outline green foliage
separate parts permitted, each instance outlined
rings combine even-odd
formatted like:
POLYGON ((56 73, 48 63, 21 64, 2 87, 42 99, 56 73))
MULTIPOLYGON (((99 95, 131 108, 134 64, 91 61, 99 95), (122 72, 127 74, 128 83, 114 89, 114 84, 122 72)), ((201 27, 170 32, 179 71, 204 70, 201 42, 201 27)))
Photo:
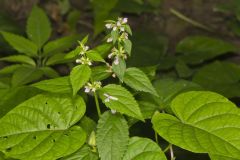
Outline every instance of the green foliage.
POLYGON ((237 122, 239 121, 239 109, 231 102, 224 97, 218 94, 212 92, 204 91, 193 91, 185 93, 178 96, 172 101, 171 106, 175 116, 163 113, 157 113, 153 116, 152 121, 154 129, 158 132, 158 134, 171 143, 176 145, 187 150, 198 153, 207 153, 219 155, 228 156, 232 158, 238 158, 240 154, 240 147, 238 142, 232 139, 236 139, 236 135, 239 135, 239 127, 237 122))
POLYGON ((105 112, 100 118, 97 127, 97 137, 96 139, 98 151, 101 159, 104 160, 121 160, 128 144, 129 135, 127 122, 124 118, 124 117, 118 114, 111 114, 111 112, 105 112))
POLYGON ((74 99, 64 96, 42 95, 38 95, 30 99, 19 105, 4 116, 0 121, 0 125, 2 129, 0 133, 1 141, 0 150, 8 156, 21 159, 34 159, 38 158, 45 159, 55 159, 72 153, 82 146, 86 138, 86 133, 78 126, 72 126, 85 114, 85 103, 81 97, 77 97, 74 99), (78 143, 74 143, 77 139, 78 143))

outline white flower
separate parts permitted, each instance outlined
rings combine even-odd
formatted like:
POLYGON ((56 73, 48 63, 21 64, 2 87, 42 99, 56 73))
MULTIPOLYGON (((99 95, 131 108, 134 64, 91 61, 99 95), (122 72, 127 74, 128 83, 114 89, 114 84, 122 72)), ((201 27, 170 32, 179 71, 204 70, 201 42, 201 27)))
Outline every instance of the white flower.
POLYGON ((120 27, 120 29, 123 33, 125 30, 125 28, 124 27, 120 27))
POLYGON ((112 109, 111 108, 111 113, 114 114, 116 114, 117 111, 112 109))
POLYGON ((116 97, 111 96, 108 94, 104 93, 104 96, 107 98, 103 101, 106 102, 110 102, 110 100, 118 101, 117 100, 119 99, 116 97))
POLYGON ((113 55, 113 53, 110 53, 108 56, 109 59, 111 59, 113 55))
POLYGON ((110 36, 107 40, 108 43, 112 42, 113 40, 112 36, 111 38, 110 36))
POLYGON ((121 26, 121 22, 119 20, 117 23, 118 28, 119 27, 121 26))
POLYGON ((87 93, 92 92, 96 92, 97 89, 101 88, 101 82, 99 81, 95 82, 91 83, 93 84, 89 83, 88 82, 86 86, 85 87, 85 92, 87 93))
POLYGON ((76 63, 81 63, 81 59, 76 59, 76 63))
POLYGON ((122 23, 125 24, 128 22, 128 18, 123 18, 122 23))
POLYGON ((114 64, 117 65, 119 64, 119 57, 117 55, 114 60, 114 64))
POLYGON ((113 28, 113 31, 116 31, 117 29, 117 27, 115 25, 113 28))
POLYGON ((109 23, 104 26, 108 29, 111 29, 112 28, 112 24, 109 23))
POLYGON ((90 92, 90 88, 87 86, 85 86, 85 91, 83 92, 88 93, 90 92))
POLYGON ((84 51, 87 51, 89 48, 89 46, 84 46, 83 50, 84 48, 84 51))
POLYGON ((90 66, 91 64, 92 66, 92 63, 89 58, 81 57, 80 59, 76 59, 76 63, 86 64, 90 66))

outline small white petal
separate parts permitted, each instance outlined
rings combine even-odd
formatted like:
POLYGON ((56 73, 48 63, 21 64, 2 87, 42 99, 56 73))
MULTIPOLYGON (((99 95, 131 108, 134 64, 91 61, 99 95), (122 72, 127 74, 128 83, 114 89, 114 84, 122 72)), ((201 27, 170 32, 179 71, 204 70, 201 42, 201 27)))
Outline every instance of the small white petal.
POLYGON ((117 24, 118 27, 122 26, 121 25, 120 21, 118 21, 117 24))
POLYGON ((83 92, 88 93, 90 92, 90 88, 89 87, 85 87, 85 91, 83 92))
POLYGON ((85 46, 84 49, 86 52, 89 48, 89 46, 85 46))
POLYGON ((124 27, 120 27, 120 29, 123 33, 125 31, 124 27))
POLYGON ((117 101, 119 99, 117 97, 109 96, 109 99, 117 101))
POLYGON ((113 55, 113 53, 110 53, 108 56, 109 59, 111 59, 113 55))
POLYGON ((81 50, 80 55, 84 55, 86 53, 82 51, 81 50))
POLYGON ((107 39, 108 44, 109 43, 113 41, 113 38, 111 37, 107 39))
POLYGON ((114 61, 114 64, 117 65, 119 64, 119 58, 117 56, 114 61))
POLYGON ((128 22, 128 18, 123 18, 122 23, 124 23, 124 24, 128 22))
POLYGON ((113 31, 116 31, 117 29, 116 25, 114 28, 113 26, 113 31))
POLYGON ((76 59, 76 63, 81 63, 81 60, 80 59, 76 59))
POLYGON ((112 24, 107 24, 105 26, 107 29, 111 29, 112 28, 112 24))
POLYGON ((111 112, 112 114, 116 114, 117 111, 112 109, 111 112))
POLYGON ((107 98, 103 101, 105 102, 109 102, 110 100, 111 99, 107 98))

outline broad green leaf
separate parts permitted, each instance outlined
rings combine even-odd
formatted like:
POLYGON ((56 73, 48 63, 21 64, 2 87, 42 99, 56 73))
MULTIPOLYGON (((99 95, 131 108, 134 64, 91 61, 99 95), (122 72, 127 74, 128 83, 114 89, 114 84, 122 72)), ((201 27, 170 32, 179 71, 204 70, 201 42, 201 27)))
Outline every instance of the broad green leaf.
POLYGON ((159 109, 158 105, 155 104, 151 102, 145 101, 138 101, 139 106, 142 114, 145 120, 146 119, 151 119, 154 113, 159 109))
POLYGON ((19 68, 13 73, 12 80, 11 82, 13 87, 18 86, 20 86, 37 80, 42 77, 43 73, 40 69, 33 68, 31 67, 26 67, 28 66, 19 68))
POLYGON ((123 81, 129 86, 138 91, 142 91, 150 93, 156 96, 158 96, 158 95, 155 89, 152 85, 150 80, 149 80, 147 76, 144 72, 137 68, 131 67, 133 68, 128 68, 125 73, 123 81))
POLYGON ((158 132, 159 135, 169 142, 184 149, 188 150, 192 152, 201 153, 205 153, 221 155, 228 156, 234 158, 240 157, 240 124, 238 123, 240 120, 240 112, 238 108, 234 104, 224 97, 216 93, 207 91, 189 91, 191 92, 184 93, 176 97, 171 103, 171 107, 176 117, 168 114, 162 113, 157 113, 153 116, 152 121, 154 129, 158 132))
POLYGON ((82 128, 84 129, 88 136, 90 136, 91 132, 95 130, 96 126, 96 122, 90 118, 86 116, 84 116, 79 123, 82 128))
POLYGON ((32 86, 40 89, 46 91, 56 93, 66 93, 71 94, 72 92, 72 88, 69 77, 61 77, 53 79, 45 80, 32 84, 32 86))
POLYGON ((70 31, 73 33, 75 33, 77 28, 76 29, 79 20, 81 16, 81 12, 78 10, 75 9, 71 11, 70 12, 67 17, 67 23, 70 28, 70 31))
POLYGON ((119 85, 111 84, 108 85, 100 89, 99 90, 99 95, 105 105, 111 109, 115 110, 119 112, 135 118, 141 120, 143 120, 143 117, 138 104, 131 93, 126 89, 123 87, 119 85), (106 95, 106 94, 110 96, 114 97, 114 99, 109 99, 109 103, 108 101, 108 97, 106 95))
POLYGON ((199 85, 189 81, 179 79, 179 80, 168 78, 162 78, 164 79, 160 79, 153 82, 153 84, 159 96, 159 97, 148 95, 150 94, 144 94, 141 96, 141 100, 149 102, 158 106, 159 109, 167 109, 169 112, 171 100, 172 101, 178 94, 189 91, 203 90, 202 89, 199 85))
POLYGON ((165 156, 160 147, 156 143, 149 139, 148 138, 132 137, 129 142, 127 150, 123 158, 123 160, 167 160, 166 156, 165 156))
POLYGON ((90 68, 92 69, 92 73, 91 75, 93 80, 95 81, 99 81, 103 80, 107 78, 111 75, 111 72, 109 70, 110 68, 106 66, 98 66, 90 68))
POLYGON ((82 48, 78 47, 77 48, 67 53, 64 57, 64 59, 69 60, 75 60, 77 56, 79 56, 81 49, 82 48))
POLYGON ((205 66, 202 68, 194 75, 193 80, 195 82, 202 86, 205 89, 220 93, 221 94, 225 96, 230 98, 233 97, 239 97, 240 95, 240 82, 239 84, 240 78, 240 66, 237 65, 232 63, 226 62, 219 62, 217 61, 215 62, 205 66))
POLYGON ((123 81, 126 69, 126 65, 125 60, 124 60, 121 58, 120 57, 118 61, 120 62, 117 64, 113 63, 112 65, 112 69, 113 71, 122 83, 123 81))
POLYGON ((32 42, 29 40, 21 36, 6 32, 1 31, 1 33, 6 41, 16 50, 21 53, 25 54, 29 56, 37 56, 37 49, 38 51, 37 45, 32 42))
POLYGON ((93 152, 91 148, 87 145, 85 145, 76 152, 66 157, 60 159, 63 160, 97 160, 99 159, 97 154, 93 152))
POLYGON ((98 122, 97 129, 97 137, 96 139, 98 151, 100 156, 101 160, 122 160, 123 155, 127 148, 129 138, 129 134, 127 122, 123 116, 119 114, 112 114, 112 113, 108 111, 103 114, 100 118, 98 122))
POLYGON ((27 56, 23 55, 13 55, 11 56, 0 58, 0 62, 1 61, 16 62, 29 64, 33 66, 37 66, 36 65, 35 61, 31 58, 27 56))
POLYGON ((3 116, 15 107, 24 101, 42 92, 36 88, 29 86, 20 86, 22 87, 5 88, 3 92, 3 90, 1 91, 3 94, 0 93, 0 118, 3 116))
POLYGON ((236 46, 235 46, 232 44, 219 39, 211 38, 203 36, 191 36, 193 37, 188 37, 184 39, 177 45, 176 52, 179 52, 185 54, 181 56, 180 56, 183 61, 189 64, 197 64, 201 63, 206 60, 208 60, 227 53, 230 52, 234 52, 237 50, 236 46))
POLYGON ((90 60, 98 62, 105 62, 105 61, 102 57, 98 52, 94 50, 91 50, 87 52, 86 55, 90 60))
POLYGON ((131 53, 132 47, 132 42, 128 39, 127 39, 123 41, 124 45, 124 48, 125 50, 130 57, 131 53))
POLYGON ((54 40, 47 43, 44 47, 44 53, 45 55, 49 55, 62 52, 65 51, 74 45, 81 36, 79 35, 71 35, 69 36, 68 36, 54 40))
POLYGON ((89 66, 85 65, 79 65, 75 67, 74 67, 71 72, 70 75, 70 80, 72 87, 73 91, 73 95, 77 95, 76 94, 83 86, 86 82, 88 82, 89 79, 91 75, 91 68, 90 70, 89 66))
POLYGON ((15 70, 23 66, 24 65, 16 64, 12 64, 14 65, 10 65, 5 67, 0 70, 0 75, 8 74, 12 74, 15 70))
POLYGON ((27 34, 29 38, 30 39, 39 47, 37 48, 41 48, 44 43, 48 40, 51 34, 51 25, 49 20, 45 12, 40 8, 36 6, 34 6, 27 21, 27 34))
POLYGON ((86 134, 81 127, 77 126, 72 126, 84 115, 86 107, 84 102, 81 97, 77 97, 73 99, 66 96, 46 95, 38 95, 19 105, 4 116, 0 121, 0 127, 2 128, 0 132, 0 150, 8 156, 19 159, 47 159, 51 160, 60 158, 60 157, 68 155, 74 152, 80 148, 84 143, 86 139, 86 134))
POLYGON ((111 32, 111 37, 113 40, 114 45, 115 44, 119 37, 119 31, 117 30, 114 31, 113 29, 111 32))
POLYGON ((220 155, 210 155, 211 160, 240 160, 239 158, 233 158, 228 156, 220 155))

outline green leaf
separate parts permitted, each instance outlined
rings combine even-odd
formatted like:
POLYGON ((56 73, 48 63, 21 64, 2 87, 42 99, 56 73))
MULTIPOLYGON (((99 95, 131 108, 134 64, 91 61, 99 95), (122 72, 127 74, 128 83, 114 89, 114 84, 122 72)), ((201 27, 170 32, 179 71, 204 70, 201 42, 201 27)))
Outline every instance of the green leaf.
POLYGON ((93 80, 96 81, 100 81, 105 79, 109 77, 110 75, 111 77, 111 72, 108 72, 109 68, 110 67, 104 66, 95 66, 97 67, 93 67, 92 70, 92 75, 91 75, 93 80))
POLYGON ((113 40, 113 43, 116 43, 117 39, 118 41, 119 35, 119 31, 117 30, 114 31, 113 29, 111 32, 111 36, 113 40))
POLYGON ((21 103, 26 100, 42 92, 36 88, 29 86, 20 86, 22 87, 17 87, 7 88, 3 91, 3 95, 0 94, 0 117, 4 116, 7 113, 21 103))
POLYGON ((69 77, 61 77, 53 79, 45 80, 32 84, 32 86, 40 89, 46 91, 56 93, 66 93, 71 94, 72 92, 72 88, 69 77))
POLYGON ((137 68, 131 67, 133 68, 128 68, 125 73, 124 78, 124 83, 125 83, 129 86, 138 91, 142 91, 150 93, 156 96, 158 96, 158 95, 155 89, 152 85, 146 74, 144 72, 137 68))
POLYGON ((105 61, 102 57, 98 52, 94 50, 91 50, 87 52, 86 55, 90 60, 98 62, 105 62, 105 61))
POLYGON ((184 39, 177 45, 176 52, 184 53, 185 54, 181 56, 181 59, 185 62, 189 64, 197 64, 201 63, 206 60, 208 60, 227 53, 230 52, 234 52, 238 49, 233 44, 223 41, 219 39, 212 38, 201 36, 191 36, 193 37, 188 37, 184 39))
POLYGON ((44 54, 47 55, 51 55, 57 53, 59 53, 65 51, 71 47, 75 44, 76 44, 77 40, 80 39, 81 36, 79 35, 72 35, 68 36, 54 40, 47 43, 44 47, 44 54))
POLYGON ((37 66, 36 65, 35 61, 31 58, 27 56, 23 55, 13 55, 11 56, 0 58, 0 62, 1 61, 16 62, 29 64, 33 66, 37 66))
POLYGON ((104 28, 104 21, 108 19, 111 19, 109 18, 113 16, 109 14, 111 13, 111 11, 115 6, 117 4, 118 0, 93 0, 92 3, 93 8, 94 12, 94 34, 96 35, 100 33, 104 28))
POLYGON ((5 67, 0 70, 0 75, 8 74, 12 74, 14 71, 20 67, 24 66, 23 65, 17 64, 12 64, 14 65, 10 65, 5 67))
POLYGON ((178 94, 189 91, 193 91, 202 90, 202 89, 199 85, 189 81, 179 79, 179 80, 168 78, 162 78, 164 79, 155 80, 153 84, 158 93, 159 97, 143 94, 141 99, 144 101, 150 102, 158 106, 159 109, 166 109, 169 111, 171 102, 178 94))
POLYGON ((133 137, 132 137, 129 142, 127 151, 126 152, 123 158, 123 160, 167 160, 166 156, 164 154, 158 145, 159 144, 157 144, 151 140, 147 138, 133 137))
POLYGON ((37 45, 34 44, 34 43, 27 39, 21 36, 6 32, 1 31, 1 33, 6 41, 16 50, 21 53, 25 54, 29 56, 37 56, 37 49, 38 51, 37 45))
POLYGON ((151 102, 145 101, 138 101, 139 106, 141 110, 141 112, 143 115, 144 119, 151 119, 154 113, 159 109, 158 105, 155 104, 151 102))
POLYGON ((228 156, 220 155, 210 155, 211 160, 240 160, 239 158, 233 158, 228 156))
POLYGON ((134 98, 132 94, 123 87, 119 85, 110 84, 98 90, 99 91, 99 95, 105 105, 111 109, 115 110, 119 112, 135 118, 141 120, 143 120, 143 117, 138 104, 134 98), (107 99, 106 94, 115 98, 118 100, 110 99, 109 102, 105 99, 107 99))
POLYGON ((99 52, 98 53, 104 58, 106 58, 112 48, 112 44, 106 43, 99 45, 92 50, 99 52))
POLYGON ((126 65, 125 60, 124 60, 121 58, 119 58, 119 63, 117 64, 114 63, 112 64, 112 68, 113 72, 114 72, 121 82, 123 82, 124 77, 126 69, 126 65))
POLYGON ((67 23, 70 28, 70 31, 74 33, 75 31, 76 33, 76 28, 78 23, 78 19, 79 20, 81 16, 81 12, 75 9, 72 11, 71 10, 67 17, 67 23))
POLYGON ((224 97, 216 93, 211 92, 207 91, 189 91, 191 92, 184 93, 176 97, 171 103, 171 107, 176 117, 168 114, 161 113, 157 113, 153 116, 152 121, 154 129, 158 132, 158 134, 170 143, 192 152, 201 153, 206 153, 222 155, 227 156, 234 158, 240 157, 240 146, 239 142, 240 136, 240 124, 238 123, 240 119, 240 111, 234 104, 224 97))
POLYGON ((46 61, 46 65, 50 66, 58 64, 63 64, 64 63, 71 62, 71 60, 65 58, 66 54, 62 53, 58 53, 56 54, 55 54, 48 58, 47 63, 46 61))
POLYGON ((84 116, 79 123, 82 128, 84 129, 88 136, 90 136, 91 132, 95 130, 96 128, 96 122, 90 118, 86 116, 84 116))
POLYGON ((77 95, 76 94, 83 86, 86 82, 88 82, 89 79, 91 75, 91 68, 90 70, 89 66, 85 65, 79 65, 75 67, 74 67, 71 72, 70 75, 70 81, 72 85, 73 93, 73 95, 77 95))
POLYGON ((240 82, 239 84, 240 78, 240 66, 237 65, 233 63, 225 62, 220 62, 216 61, 216 62, 210 64, 203 67, 194 75, 193 80, 195 82, 202 86, 205 89, 217 92, 225 96, 230 98, 233 97, 239 97, 240 95, 240 82))
POLYGON ((179 77, 182 78, 187 78, 191 76, 192 74, 192 70, 188 67, 186 63, 181 60, 178 60, 175 66, 175 68, 179 77))
POLYGON ((54 68, 46 67, 40 67, 42 68, 38 68, 44 73, 42 74, 50 78, 54 78, 59 77, 59 76, 58 72, 53 69, 54 68))
POLYGON ((34 6, 27 21, 27 34, 29 38, 30 39, 39 47, 37 48, 41 48, 44 43, 48 40, 51 34, 51 25, 49 20, 47 16, 44 11, 40 8, 36 6, 34 6))
POLYGON ((0 150, 7 156, 19 159, 57 159, 63 156, 69 155, 79 149, 84 143, 86 139, 86 134, 81 127, 77 126, 72 126, 84 115, 86 107, 84 102, 81 97, 77 97, 74 99, 65 96, 47 95, 38 95, 19 105, 4 116, 0 121, 0 127, 2 128, 0 132, 0 150))
POLYGON ((125 27, 126 32, 130 34, 131 35, 132 35, 132 31, 129 25, 125 25, 124 27, 125 27))
POLYGON ((85 145, 76 152, 68 156, 61 159, 62 160, 97 160, 99 159, 97 154, 93 152, 92 152, 91 148, 87 145, 85 145))
POLYGON ((118 114, 113 114, 110 112, 105 112, 100 118, 97 127, 97 139, 96 137, 97 146, 101 160, 122 160, 123 155, 127 148, 129 138, 129 134, 127 122, 122 115, 118 114))
POLYGON ((123 42, 124 44, 124 48, 128 55, 130 56, 131 54, 132 47, 132 43, 129 39, 125 39, 123 42))
POLYGON ((13 87, 18 86, 20 86, 37 80, 42 77, 43 73, 41 70, 35 68, 29 67, 25 66, 27 67, 22 67, 17 69, 14 73, 12 77, 12 81, 11 82, 13 87))

